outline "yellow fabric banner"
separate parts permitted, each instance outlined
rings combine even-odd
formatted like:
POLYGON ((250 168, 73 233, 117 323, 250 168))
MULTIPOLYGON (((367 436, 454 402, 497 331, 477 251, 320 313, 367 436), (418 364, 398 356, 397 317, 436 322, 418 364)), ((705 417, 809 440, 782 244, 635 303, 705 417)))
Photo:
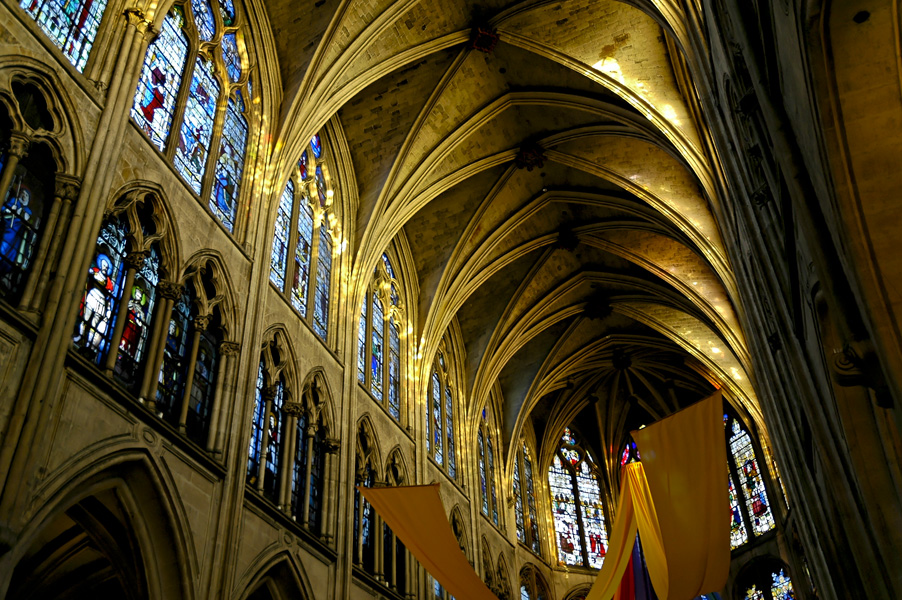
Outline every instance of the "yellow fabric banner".
POLYGON ((499 600, 482 581, 467 560, 454 535, 444 509, 439 493, 439 483, 430 485, 372 488, 358 486, 359 490, 407 548, 436 580, 454 597, 463 600, 499 600))
POLYGON ((613 598, 628 566, 636 538, 637 530, 641 537, 643 550, 652 583, 659 598, 667 598, 667 566, 662 539, 654 504, 650 494, 642 462, 636 462, 625 465, 623 470, 620 494, 615 518, 605 559, 599 574, 585 600, 609 600, 613 598))
MULTIPOLYGON (((722 397, 720 390, 710 397, 632 434, 637 444, 660 526, 669 583, 668 593, 662 594, 655 583, 656 592, 661 600, 688 600, 723 588, 728 578, 730 555, 730 537, 726 447, 724 438, 722 397)), ((642 535, 643 546, 648 553, 646 538, 642 535)), ((649 572, 653 566, 649 560, 649 572)))

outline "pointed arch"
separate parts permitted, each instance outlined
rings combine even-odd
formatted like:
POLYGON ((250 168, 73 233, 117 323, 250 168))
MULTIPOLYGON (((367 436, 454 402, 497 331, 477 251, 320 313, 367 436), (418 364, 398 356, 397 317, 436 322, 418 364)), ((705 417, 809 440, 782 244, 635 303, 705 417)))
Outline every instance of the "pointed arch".
POLYGON ((187 259, 179 274, 179 280, 182 284, 190 274, 204 267, 209 267, 212 271, 213 282, 216 290, 216 296, 223 297, 217 304, 222 316, 222 325, 227 339, 234 340, 238 338, 239 333, 237 328, 240 321, 238 317, 238 306, 234 293, 235 287, 229 270, 220 252, 210 248, 205 248, 196 252, 187 259))
POLYGON ((263 552, 253 560, 239 579, 236 588, 240 590, 237 596, 243 600, 261 600, 265 598, 278 599, 290 599, 306 600, 314 597, 310 580, 302 562, 297 559, 293 553, 285 549, 263 552), (259 590, 266 590, 269 595, 260 595, 259 590))

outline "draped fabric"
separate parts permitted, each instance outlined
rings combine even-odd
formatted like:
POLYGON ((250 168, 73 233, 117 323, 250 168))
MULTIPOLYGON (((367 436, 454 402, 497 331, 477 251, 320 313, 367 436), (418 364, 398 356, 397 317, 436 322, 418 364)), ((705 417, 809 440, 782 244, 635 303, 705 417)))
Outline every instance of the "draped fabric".
POLYGON ((497 600, 497 598, 482 581, 467 560, 452 530, 439 495, 439 484, 432 485, 371 488, 357 486, 359 490, 408 549, 434 578, 455 598, 470 600, 497 600))
POLYGON ((641 537, 650 576, 655 590, 659 598, 668 598, 667 588, 668 584, 667 567, 662 539, 657 517, 642 463, 636 462, 623 466, 621 491, 606 557, 596 580, 585 600, 611 600, 620 586, 631 560, 637 532, 641 537))
POLYGON ((688 600, 723 588, 728 578, 730 555, 730 525, 727 515, 729 511, 726 450, 723 435, 723 409, 721 391, 710 397, 652 425, 631 434, 638 445, 652 498, 654 499, 663 540, 669 579, 669 594, 658 593, 659 599, 688 600))

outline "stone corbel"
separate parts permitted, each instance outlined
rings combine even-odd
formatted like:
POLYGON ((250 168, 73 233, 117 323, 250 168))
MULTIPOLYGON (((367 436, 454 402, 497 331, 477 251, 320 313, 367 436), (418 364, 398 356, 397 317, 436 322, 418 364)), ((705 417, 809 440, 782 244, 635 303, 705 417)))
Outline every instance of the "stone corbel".
POLYGON ((830 362, 831 371, 835 382, 839 385, 845 387, 863 386, 874 390, 877 403, 881 408, 893 408, 893 401, 886 384, 873 343, 869 340, 859 340, 846 343, 841 351, 834 354, 830 362))

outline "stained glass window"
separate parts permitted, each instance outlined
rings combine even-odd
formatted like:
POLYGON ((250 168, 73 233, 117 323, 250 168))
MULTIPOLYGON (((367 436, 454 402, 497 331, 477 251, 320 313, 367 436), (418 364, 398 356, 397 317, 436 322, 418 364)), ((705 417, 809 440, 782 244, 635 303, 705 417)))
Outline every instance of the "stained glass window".
POLYGON ((522 543, 526 543, 526 532, 521 489, 520 464, 519 456, 514 465, 513 486, 514 490, 516 530, 518 540, 522 543))
POLYGON ((282 419, 283 415, 282 408, 284 401, 284 381, 280 378, 276 385, 275 393, 268 412, 265 416, 264 424, 267 429, 266 461, 263 488, 264 493, 275 502, 278 485, 278 477, 280 465, 282 437, 282 419))
POLYGON ((195 27, 197 28, 200 39, 204 41, 211 41, 215 33, 215 25, 212 10, 207 0, 191 0, 195 22, 195 27))
POLYGON ((212 191, 210 201, 210 209, 229 231, 234 230, 237 203, 244 162, 248 130, 248 124, 243 115, 244 109, 240 90, 236 90, 234 98, 229 99, 219 152, 216 164, 212 191))
POLYGON ((175 106, 181 84, 189 47, 188 38, 184 32, 185 16, 181 7, 176 6, 167 15, 162 24, 160 35, 149 45, 131 112, 132 118, 161 152, 166 144, 174 115, 175 106))
POLYGON ((53 175, 31 168, 30 157, 26 156, 14 169, 11 183, 0 210, 0 295, 16 300, 23 290, 27 273, 32 265, 42 223, 45 217, 45 185, 52 185, 53 175), (48 174, 50 181, 45 183, 48 174))
POLYGON ((552 502, 559 561, 563 564, 585 566, 600 569, 605 556, 608 542, 600 490, 594 466, 588 454, 580 447, 573 431, 566 427, 548 473, 552 502))
MULTIPOLYGON (((482 417, 477 434, 478 450, 478 464, 479 468, 482 505, 482 512, 486 517, 490 518, 495 525, 499 525, 499 513, 497 501, 497 494, 495 480, 495 460, 493 438, 493 432, 494 428, 493 421, 490 417, 490 410, 488 406, 482 410, 482 417)), ((519 479, 518 466, 515 466, 517 479, 519 479)))
POLYGON ((322 167, 321 165, 317 165, 315 173, 317 196, 319 203, 322 208, 325 208, 327 204, 328 192, 325 178, 322 167))
POLYGON ((487 454, 488 464, 488 473, 489 483, 492 505, 492 520, 496 526, 499 524, 499 516, 495 480, 494 457, 494 453, 491 433, 489 432, 486 437, 487 454))
POLYGON ((764 600, 764 595, 762 590, 758 590, 756 586, 752 585, 751 587, 746 590, 745 600, 764 600))
POLYGON ((482 428, 480 428, 477 435, 478 449, 478 464, 482 497, 482 511, 484 515, 488 516, 489 509, 489 505, 486 474, 486 458, 484 433, 482 428))
POLYGON ((332 244, 330 234, 324 227, 320 227, 320 240, 318 249, 316 287, 316 294, 313 319, 313 329, 323 340, 327 339, 327 334, 331 269, 332 265, 332 244))
POLYGON ((194 300, 193 287, 187 286, 185 291, 174 305, 170 320, 167 339, 163 351, 163 362, 159 376, 156 399, 157 409, 162 412, 166 420, 177 425, 181 400, 184 394, 184 386, 187 378, 189 341, 189 332, 191 325, 194 300))
POLYGON ((321 139, 319 135, 314 135, 311 141, 310 145, 314 158, 318 159, 322 157, 322 153, 323 149, 321 139))
POLYGON ((281 197, 277 214, 271 259, 270 279, 280 291, 284 291, 286 275, 287 259, 291 222, 294 205, 294 184, 290 180, 284 190, 281 197))
POLYGON ((358 380, 361 384, 365 384, 366 380, 366 353, 368 336, 367 335, 367 315, 369 303, 365 299, 362 304, 358 330, 358 353, 357 358, 358 376, 358 380))
POLYGON ((748 536, 739 506, 739 499, 733 481, 732 475, 728 475, 729 491, 729 496, 731 508, 731 547, 734 549, 742 545, 748 541, 748 536))
POLYGON ((255 405, 252 422, 252 428, 248 452, 247 479, 251 485, 255 485, 259 474, 259 468, 262 452, 262 444, 265 419, 265 402, 263 396, 264 380, 264 362, 261 360, 258 370, 257 380, 255 390, 255 405))
POLYGON ((175 164, 178 171, 196 193, 200 194, 213 129, 217 103, 220 93, 220 87, 214 75, 212 61, 206 60, 199 56, 196 60, 193 77, 183 119, 178 147, 175 156, 175 164))
POLYGON ((526 494, 529 517, 530 545, 533 552, 541 554, 541 543, 539 537, 535 492, 533 480, 533 474, 532 463, 527 449, 524 446, 524 474, 526 486, 526 494))
POLYGON ((295 459, 292 471, 291 496, 291 507, 292 515, 297 519, 302 518, 303 510, 303 490, 305 483, 305 477, 307 458, 308 437, 307 434, 307 420, 306 413, 303 413, 297 418, 295 459))
POLYGON ((621 456, 621 467, 630 462, 641 460, 636 443, 631 440, 626 446, 621 456))
POLYGON ((456 478, 456 464, 454 438, 453 399, 450 387, 445 385, 445 413, 446 451, 448 475, 452 478, 456 478))
POLYGON ((129 231, 127 220, 122 215, 111 219, 104 223, 97 241, 94 258, 89 268, 85 292, 81 303, 73 341, 79 352, 97 365, 101 364, 109 349, 114 327, 114 322, 122 295, 122 288, 125 273, 124 262, 126 251, 126 237, 129 231))
POLYGON ((432 436, 433 455, 436 461, 439 465, 443 464, 443 437, 442 430, 443 426, 442 419, 441 386, 441 382, 438 372, 433 371, 432 380, 432 420, 431 424, 432 436))
POLYGON ((232 0, 219 0, 220 13, 222 17, 224 26, 228 27, 234 24, 235 16, 235 8, 232 0))
POLYGON ((222 36, 222 47, 223 57, 229 78, 233 83, 237 83, 241 77, 242 71, 242 65, 235 33, 228 33, 222 36))
POLYGON ((218 350, 218 340, 213 330, 208 329, 201 332, 188 408, 186 424, 186 435, 199 444, 203 444, 206 439, 215 386, 215 375, 217 366, 218 350))
POLYGON ((307 305, 308 287, 310 276, 310 264, 312 253, 313 234, 314 222, 312 210, 305 198, 300 201, 297 222, 297 241, 294 254, 294 276, 291 293, 291 301, 294 308, 304 317, 307 313, 307 305))
POLYGON ((395 316, 391 316, 389 323, 390 353, 389 356, 389 411, 392 417, 397 420, 400 419, 400 334, 397 322, 395 316))
POLYGON ((383 306, 378 294, 374 293, 372 300, 372 314, 373 324, 371 342, 371 391, 374 397, 380 401, 383 399, 383 363, 384 341, 384 317, 383 306))
POLYGON ((308 527, 315 532, 320 532, 323 495, 323 487, 324 481, 323 472, 325 461, 325 429, 321 426, 315 430, 313 440, 313 450, 311 458, 310 488, 309 493, 308 527))
POLYGON ((135 385, 139 372, 139 367, 143 361, 150 332, 150 326, 156 299, 156 288, 159 281, 160 255, 153 245, 149 254, 136 274, 127 302, 126 317, 119 346, 118 358, 113 373, 129 387, 135 385))
MULTIPOLYGON (((374 512, 371 506, 355 487, 355 519, 354 523, 355 535, 355 546, 354 551, 356 563, 362 565, 366 571, 373 572, 375 565, 374 551, 375 547, 374 532, 375 527, 374 512)), ((357 478, 357 484, 366 487, 372 487, 375 481, 375 474, 368 460, 366 464, 357 463, 357 472, 363 474, 357 478)))
POLYGON ((792 600, 795 598, 792 584, 789 577, 785 574, 782 568, 779 573, 775 572, 771 574, 772 578, 771 593, 773 600, 792 600))
POLYGON ((775 523, 751 438, 738 418, 724 414, 724 424, 727 429, 729 455, 732 457, 729 484, 729 493, 731 505, 731 543, 734 549, 749 540, 749 528, 756 537, 775 528, 775 523))
POLYGON ((20 5, 75 67, 80 73, 84 70, 107 3, 106 0, 68 0, 64 2, 57 0, 21 0, 20 5))

